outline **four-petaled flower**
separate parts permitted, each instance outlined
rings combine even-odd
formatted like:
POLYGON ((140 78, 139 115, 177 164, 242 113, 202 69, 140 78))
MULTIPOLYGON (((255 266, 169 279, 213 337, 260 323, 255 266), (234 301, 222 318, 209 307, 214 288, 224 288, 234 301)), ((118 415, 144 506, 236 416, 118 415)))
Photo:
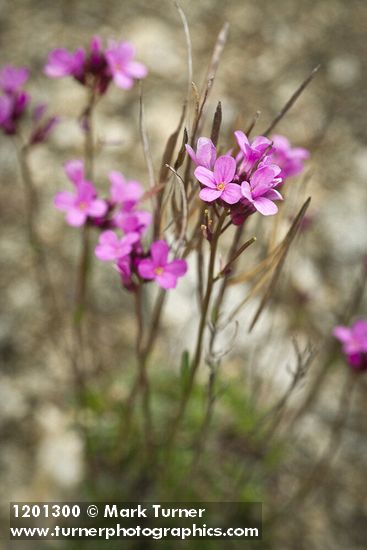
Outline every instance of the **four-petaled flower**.
POLYGON ((109 179, 111 183, 110 193, 111 201, 114 205, 121 205, 125 211, 129 211, 133 208, 143 195, 144 191, 140 183, 134 180, 126 181, 122 173, 117 171, 111 171, 109 174, 109 179))
POLYGON ((206 187, 200 190, 199 197, 206 202, 212 202, 217 199, 220 199, 229 204, 235 204, 241 199, 241 189, 239 185, 233 182, 236 170, 236 162, 231 156, 223 155, 216 160, 214 166, 214 172, 202 166, 197 167, 195 171, 195 178, 206 187))
POLYGON ((76 186, 76 194, 67 191, 58 193, 55 197, 54 202, 55 206, 60 210, 66 212, 66 220, 69 225, 77 227, 85 224, 88 218, 98 218, 104 215, 107 210, 107 206, 106 202, 95 197, 97 196, 96 190, 90 182, 84 181, 80 181, 76 186))
POLYGON ((141 63, 133 60, 135 53, 135 48, 130 42, 122 42, 110 41, 109 46, 105 53, 107 62, 116 86, 125 89, 130 89, 134 83, 134 79, 143 79, 147 74, 147 68, 141 63))
POLYGON ((333 330, 333 334, 342 344, 343 352, 344 352, 351 367, 359 371, 363 371, 367 370, 367 321, 363 320, 358 320, 350 327, 340 325, 335 327, 333 330))
POLYGON ((120 260, 129 255, 133 248, 133 245, 139 241, 140 237, 138 233, 130 233, 121 238, 119 238, 115 232, 111 230, 108 230, 101 233, 97 247, 96 245, 95 253, 98 259, 105 261, 113 261, 120 260))
POLYGON ((151 257, 141 260, 138 265, 138 274, 144 279, 152 280, 154 279, 161 288, 168 289, 175 288, 177 284, 177 279, 185 274, 187 270, 187 264, 185 260, 181 259, 175 259, 170 262, 168 260, 169 246, 163 239, 159 241, 156 241, 151 245, 150 252, 151 257))
POLYGON ((255 171, 250 180, 250 182, 243 181, 241 185, 241 191, 244 198, 259 212, 264 215, 272 215, 277 213, 278 207, 271 201, 283 199, 280 193, 273 188, 281 183, 281 178, 277 177, 280 174, 281 170, 277 165, 269 165, 267 166, 263 166, 255 171))

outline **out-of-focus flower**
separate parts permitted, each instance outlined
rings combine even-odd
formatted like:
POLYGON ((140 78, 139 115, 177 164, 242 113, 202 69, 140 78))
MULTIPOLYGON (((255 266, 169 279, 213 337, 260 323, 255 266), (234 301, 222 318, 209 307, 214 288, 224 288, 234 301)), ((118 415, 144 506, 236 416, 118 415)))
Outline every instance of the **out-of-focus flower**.
POLYGON ((133 248, 133 245, 139 241, 140 237, 138 233, 131 233, 121 238, 119 238, 115 232, 111 230, 108 230, 101 233, 97 247, 96 245, 95 253, 98 259, 105 261, 113 261, 120 260, 129 255, 133 248))
POLYGON ((250 182, 245 181, 241 183, 241 191, 244 198, 259 212, 264 215, 272 215, 277 213, 278 207, 274 204, 273 200, 282 200, 282 197, 280 193, 273 188, 280 184, 281 179, 278 177, 281 171, 279 167, 275 165, 270 165, 268 166, 263 166, 255 171, 251 177, 250 182))
POLYGON ((25 83, 29 77, 29 70, 24 67, 16 67, 9 65, 5 65, 0 72, 0 87, 2 91, 8 94, 13 94, 18 91, 25 83))
POLYGON ((196 166, 202 166, 210 170, 213 170, 217 155, 216 148, 213 143, 211 139, 204 137, 200 137, 198 140, 196 153, 189 144, 185 145, 187 152, 196 166))
POLYGON ((78 79, 82 77, 86 57, 86 53, 83 48, 79 48, 74 52, 70 52, 63 48, 56 48, 49 53, 47 63, 44 69, 46 75, 51 78, 61 78, 67 76, 72 76, 78 79))
POLYGON ((110 193, 111 201, 114 205, 120 205, 124 211, 130 211, 137 203, 143 195, 144 191, 140 183, 134 180, 127 181, 121 172, 115 171, 111 171, 109 174, 109 179, 111 183, 110 193))
POLYGON ((46 75, 52 78, 60 78, 68 76, 72 76, 79 82, 100 94, 105 93, 112 78, 118 87, 128 89, 132 87, 135 79, 145 77, 147 73, 146 67, 142 64, 133 60, 135 52, 133 46, 128 42, 110 42, 107 50, 103 50, 102 40, 97 36, 92 38, 88 52, 83 48, 78 48, 74 53, 62 48, 53 49, 49 54, 44 71, 46 75))
POLYGON ((152 218, 152 214, 147 211, 121 211, 113 216, 113 222, 115 226, 121 229, 125 233, 136 232, 140 234, 144 232, 147 227, 151 224, 152 218))
POLYGON ((244 132, 240 131, 235 131, 234 134, 240 149, 240 153, 237 160, 240 160, 240 165, 239 172, 245 172, 248 174, 254 166, 264 155, 267 149, 270 155, 272 142, 267 138, 263 136, 258 136, 253 139, 251 143, 244 132))
POLYGON ((352 368, 358 371, 367 371, 367 321, 363 320, 358 320, 350 327, 338 325, 333 330, 333 334, 342 344, 342 348, 349 364, 352 368))
POLYGON ((135 48, 130 42, 122 42, 110 41, 108 48, 105 53, 108 65, 112 75, 115 85, 120 88, 127 89, 132 88, 135 79, 141 79, 146 77, 147 73, 146 67, 142 63, 132 60, 135 56, 135 48))
POLYGON ((96 188, 89 182, 82 180, 76 185, 76 194, 67 191, 58 193, 55 197, 54 202, 55 206, 60 210, 66 212, 66 220, 69 225, 77 227, 85 224, 88 218, 99 218, 105 214, 108 208, 105 201, 97 198, 96 188))
POLYGON ((167 243, 163 240, 153 242, 150 249, 150 258, 147 258, 140 261, 138 265, 138 274, 144 279, 151 280, 155 280, 159 286, 165 289, 175 288, 177 284, 177 279, 185 274, 187 270, 187 264, 185 260, 181 259, 176 259, 170 262, 168 261, 169 247, 167 243))
POLYGON ((235 204, 241 199, 241 189, 239 185, 233 182, 236 170, 236 163, 232 156, 224 155, 216 159, 214 166, 214 172, 202 166, 198 166, 194 173, 199 182, 203 184, 205 188, 201 189, 199 195, 201 199, 207 202, 212 202, 217 199, 220 199, 229 204, 235 204))
POLYGON ((285 136, 279 135, 273 135, 271 139, 272 139, 274 149, 271 156, 271 162, 277 164, 281 169, 280 177, 282 178, 284 184, 286 178, 297 175, 304 170, 304 161, 308 159, 310 155, 309 151, 300 147, 292 148, 289 141, 285 136))

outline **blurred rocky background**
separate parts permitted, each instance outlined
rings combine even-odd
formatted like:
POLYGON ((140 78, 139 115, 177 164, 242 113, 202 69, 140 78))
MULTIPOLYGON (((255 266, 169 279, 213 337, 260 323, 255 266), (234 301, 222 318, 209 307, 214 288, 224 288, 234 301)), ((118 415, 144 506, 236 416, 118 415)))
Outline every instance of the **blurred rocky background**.
MULTIPOLYGON (((239 120, 246 128, 257 110, 262 111, 255 133, 263 131, 300 83, 320 63, 320 72, 276 129, 295 144, 311 149, 307 181, 297 183, 296 210, 304 197, 311 195, 310 224, 290 259, 279 294, 289 302, 277 314, 279 332, 272 331, 264 367, 258 377, 272 376, 275 396, 287 381, 287 362, 291 360, 290 334, 323 350, 335 320, 349 302, 360 275, 367 246, 367 119, 366 115, 367 3, 362 0, 256 0, 206 0, 181 2, 187 16, 193 44, 194 81, 201 86, 217 34, 225 21, 229 21, 230 31, 208 107, 209 120, 219 99, 223 103, 223 141, 239 120)), ((107 39, 128 39, 136 44, 138 59, 147 65, 150 73, 144 84, 146 119, 154 161, 158 168, 167 138, 176 127, 186 92, 187 72, 185 38, 177 9, 169 0, 151 1, 0 0, 0 44, 3 62, 31 67, 29 90, 36 101, 48 101, 50 110, 62 118, 48 145, 36 148, 31 159, 35 181, 42 200, 38 226, 46 247, 65 322, 70 314, 75 280, 75 260, 79 247, 76 230, 65 226, 62 216, 52 208, 54 192, 68 186, 61 163, 83 155, 83 136, 77 122, 86 100, 83 88, 68 79, 50 81, 41 73, 49 50, 56 47, 74 48, 86 44, 95 33, 107 39)), ((23 191, 12 140, 0 137, 1 295, 0 339, 0 482, 5 513, 10 500, 62 500, 75 493, 85 477, 84 441, 72 427, 73 423, 70 362, 60 342, 69 337, 67 325, 44 313, 41 294, 33 276, 32 258, 25 235, 23 191)), ((321 495, 316 491, 299 509, 297 517, 287 517, 274 536, 274 548, 362 550, 367 544, 366 424, 367 378, 360 377, 354 391, 343 439, 321 495)), ((93 363, 106 382, 106 398, 117 403, 126 393, 122 374, 133 349, 130 296, 121 292, 115 272, 101 264, 93 268, 92 292, 93 363), (115 385, 110 383, 118 363, 122 373, 115 385)), ((112 87, 98 106, 96 117, 98 152, 96 158, 96 183, 101 190, 108 188, 106 174, 111 169, 119 169, 127 176, 148 183, 138 127, 138 87, 127 93, 112 87)), ((292 458, 286 463, 274 490, 280 503, 326 447, 343 387, 346 368, 340 356, 323 380, 319 397, 301 422, 292 458)), ((171 363, 177 355, 175 346, 189 329, 192 312, 190 300, 192 288, 184 286, 170 301, 165 330, 179 326, 182 333, 173 332, 174 348, 168 352, 171 363)), ((266 314, 253 334, 241 333, 241 341, 256 349, 270 322, 266 314)), ((294 398, 297 405, 320 371, 317 357, 304 386, 294 398)), ((367 311, 360 300, 353 314, 362 316, 367 311)))

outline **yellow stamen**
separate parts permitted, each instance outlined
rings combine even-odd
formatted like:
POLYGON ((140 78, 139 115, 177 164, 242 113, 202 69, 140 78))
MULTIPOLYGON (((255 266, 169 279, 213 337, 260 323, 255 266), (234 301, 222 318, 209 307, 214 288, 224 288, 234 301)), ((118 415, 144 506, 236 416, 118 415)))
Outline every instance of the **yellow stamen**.
POLYGON ((225 186, 226 185, 222 182, 217 184, 217 189, 221 191, 224 190, 225 186))
POLYGON ((156 267, 154 271, 156 275, 160 275, 162 274, 164 270, 163 267, 156 267))

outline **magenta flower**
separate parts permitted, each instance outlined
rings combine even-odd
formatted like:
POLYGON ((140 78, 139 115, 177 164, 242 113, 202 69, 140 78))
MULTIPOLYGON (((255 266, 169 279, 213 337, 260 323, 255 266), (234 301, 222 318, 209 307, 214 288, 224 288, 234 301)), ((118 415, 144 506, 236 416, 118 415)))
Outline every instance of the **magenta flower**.
POLYGON ((228 204, 235 204, 241 199, 241 189, 239 185, 233 182, 236 170, 236 162, 231 156, 223 155, 216 160, 214 166, 214 172, 202 166, 197 167, 194 173, 199 182, 203 184, 205 188, 201 189, 199 195, 201 199, 207 202, 212 202, 217 199, 221 199, 228 204))
POLYGON ((0 72, 0 87, 5 93, 9 94, 13 94, 19 90, 25 83, 29 77, 29 71, 26 67, 21 67, 17 68, 10 65, 5 65, 0 72))
POLYGON ((152 214, 147 211, 122 211, 117 213, 113 218, 114 225, 119 228, 125 233, 138 232, 136 233, 142 234, 152 222, 152 214))
POLYGON ((115 171, 111 171, 109 174, 109 179, 111 183, 110 193, 111 201, 114 205, 121 205, 125 211, 131 209, 140 199, 143 195, 144 191, 140 183, 134 180, 126 181, 122 173, 115 171))
POLYGON ((97 247, 96 245, 95 253, 98 259, 102 261, 117 261, 129 255, 133 248, 133 245, 139 241, 140 237, 137 233, 131 233, 121 238, 118 237, 115 232, 111 230, 108 230, 101 233, 97 247))
POLYGON ((274 135, 272 138, 274 149, 271 156, 271 161, 280 166, 282 170, 280 176, 283 180, 289 177, 297 175, 304 170, 304 161, 308 159, 310 155, 309 151, 303 148, 292 148, 288 139, 281 135, 274 135))
POLYGON ((185 145, 187 152, 196 166, 202 166, 210 170, 213 170, 217 155, 216 147, 214 145, 211 139, 204 137, 199 137, 197 144, 197 149, 196 154, 189 144, 185 145))
POLYGON ((67 76, 72 76, 78 79, 82 77, 83 73, 86 56, 85 50, 81 47, 72 53, 65 49, 61 48, 58 48, 51 51, 48 55, 48 59, 44 71, 47 76, 51 78, 61 78, 67 76))
POLYGON ((94 187, 90 182, 84 181, 80 181, 76 186, 76 194, 67 191, 58 193, 55 197, 54 202, 55 206, 60 210, 66 212, 66 220, 69 225, 77 227, 85 224, 88 218, 98 218, 104 215, 107 210, 107 205, 105 201, 96 198, 97 193, 94 187))
POLYGON ((147 68, 141 63, 132 60, 135 55, 135 50, 132 44, 128 42, 120 42, 110 41, 109 46, 105 53, 107 62, 115 84, 118 88, 129 89, 134 85, 134 79, 143 79, 147 74, 147 68))
POLYGON ((277 213, 278 209, 273 200, 282 200, 282 197, 280 193, 273 188, 281 183, 281 178, 277 177, 282 169, 275 165, 268 165, 257 169, 251 177, 250 182, 244 181, 241 185, 241 191, 244 198, 259 212, 264 215, 272 215, 277 213))
POLYGON ((343 326, 336 326, 333 330, 333 334, 342 344, 342 348, 347 358, 348 362, 352 368, 358 371, 367 371, 367 321, 363 320, 357 320, 351 327, 343 326))
POLYGON ((240 151, 239 160, 241 160, 240 168, 240 172, 249 172, 254 166, 264 155, 266 150, 269 148, 268 154, 271 152, 270 148, 272 143, 269 139, 263 136, 258 136, 253 139, 251 143, 249 141, 247 137, 244 132, 240 131, 236 131, 234 132, 240 151))
POLYGON ((165 289, 175 288, 177 284, 177 279, 185 274, 187 270, 187 264, 185 260, 181 259, 176 259, 170 262, 168 261, 169 245, 163 240, 152 243, 150 251, 151 257, 140 261, 138 265, 138 274, 144 279, 151 280, 155 280, 159 286, 165 289))

